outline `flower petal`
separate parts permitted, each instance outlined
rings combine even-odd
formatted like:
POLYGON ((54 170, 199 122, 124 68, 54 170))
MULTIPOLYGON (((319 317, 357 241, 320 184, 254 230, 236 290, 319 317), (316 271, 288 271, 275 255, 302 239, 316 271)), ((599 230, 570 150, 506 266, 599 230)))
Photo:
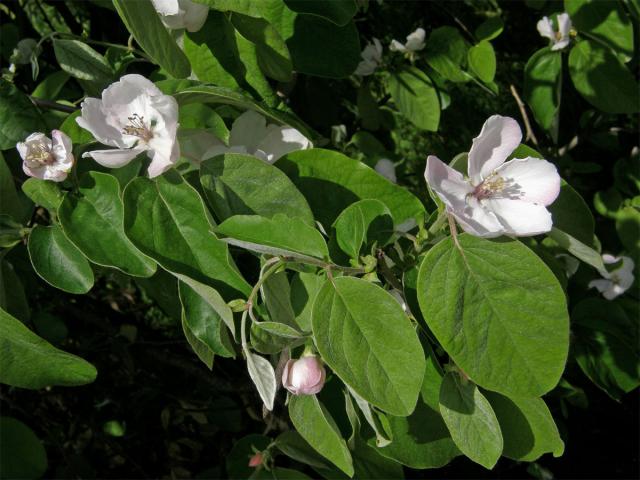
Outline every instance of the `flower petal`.
POLYGON ((421 50, 425 47, 425 37, 426 31, 422 28, 418 28, 413 32, 406 37, 407 41, 405 45, 406 49, 413 52, 421 50))
POLYGON ((571 39, 567 38, 562 38, 562 39, 556 42, 551 48, 552 51, 555 51, 560 50, 564 48, 569 45, 571 39))
POLYGON ((517 236, 529 236, 536 235, 550 231, 553 225, 551 214, 543 205, 517 200, 502 198, 489 198, 482 201, 498 218, 498 219, 503 226, 506 234, 517 236))
POLYGON ((106 117, 102 110, 102 101, 95 98, 86 98, 81 105, 81 116, 76 118, 76 122, 80 127, 89 131, 100 143, 111 146, 120 147, 124 147, 125 145, 122 140, 122 133, 118 129, 106 123, 106 117))
POLYGON ((403 44, 398 41, 394 39, 390 44, 389 48, 391 51, 398 52, 405 52, 408 50, 407 49, 403 44))
POLYGON ((517 122, 513 118, 497 115, 493 115, 485 122, 479 135, 474 139, 468 155, 468 173, 474 185, 478 185, 482 180, 488 176, 497 168, 501 165, 520 143, 522 138, 522 132, 517 122))
POLYGON ((248 110, 239 116, 233 123, 230 133, 229 146, 243 146, 249 151, 254 151, 267 134, 267 125, 266 118, 260 114, 252 110, 248 110))
POLYGON ((201 29, 206 21, 209 11, 209 5, 196 3, 190 0, 179 0, 180 7, 184 10, 183 21, 184 28, 190 32, 195 32, 201 29))
POLYGON ((90 151, 83 154, 84 158, 89 157, 93 158, 100 165, 110 168, 118 168, 126 165, 144 150, 135 148, 133 149, 123 149, 101 150, 90 151))
POLYGON ((571 19, 567 13, 562 13, 557 16, 558 30, 562 40, 567 39, 567 44, 572 24, 571 19))
POLYGON ((148 168, 148 173, 150 178, 156 177, 162 174, 171 168, 177 161, 180 155, 180 151, 178 142, 173 142, 172 150, 168 152, 167 150, 163 149, 148 151, 148 154, 152 161, 148 168))
POLYGON ((264 152, 267 156, 269 163, 273 163, 286 154, 294 151, 306 149, 310 147, 311 143, 304 135, 294 128, 287 126, 279 126, 272 124, 266 128, 266 134, 256 147, 255 150, 264 152))
POLYGON ((395 167, 394 163, 390 160, 386 158, 381 158, 376 164, 374 168, 379 174, 386 178, 393 183, 397 183, 397 179, 395 167))
POLYGON ((537 22, 537 29, 540 35, 555 41, 555 34, 553 29, 553 25, 550 19, 546 15, 542 19, 537 22))
POLYGON ((480 203, 475 197, 471 196, 467 198, 467 203, 463 208, 458 210, 448 209, 462 227, 464 231, 475 236, 486 238, 493 238, 501 236, 505 233, 504 227, 493 212, 480 203))
POLYGON ((425 172, 425 178, 428 184, 443 202, 446 206, 455 211, 462 211, 466 206, 466 199, 468 194, 473 192, 473 187, 464 179, 462 174, 447 165, 438 158, 430 154, 427 160, 427 164, 425 172))
POLYGON ((546 206, 554 202, 560 192, 561 180, 556 168, 552 163, 542 159, 528 157, 524 159, 514 159, 505 163, 496 170, 496 173, 510 184, 515 191, 516 186, 520 193, 519 199, 529 202, 535 203, 539 203, 546 206))
POLYGON ((607 279, 597 279, 589 282, 588 287, 589 288, 595 288, 601 293, 602 293, 610 289, 614 285, 612 281, 607 279))

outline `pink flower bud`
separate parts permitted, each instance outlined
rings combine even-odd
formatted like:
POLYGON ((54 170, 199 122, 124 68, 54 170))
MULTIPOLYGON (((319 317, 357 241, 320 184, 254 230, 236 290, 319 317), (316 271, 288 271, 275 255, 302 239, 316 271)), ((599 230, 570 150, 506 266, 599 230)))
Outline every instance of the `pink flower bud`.
POLYGON ((290 392, 295 395, 312 395, 320 392, 325 382, 326 373, 321 360, 317 357, 312 355, 310 356, 304 356, 296 360, 292 359, 287 362, 284 368, 282 379, 283 386, 290 392))
POLYGON ((250 459, 248 465, 250 467, 257 467, 261 465, 263 461, 263 457, 262 452, 256 452, 250 459))

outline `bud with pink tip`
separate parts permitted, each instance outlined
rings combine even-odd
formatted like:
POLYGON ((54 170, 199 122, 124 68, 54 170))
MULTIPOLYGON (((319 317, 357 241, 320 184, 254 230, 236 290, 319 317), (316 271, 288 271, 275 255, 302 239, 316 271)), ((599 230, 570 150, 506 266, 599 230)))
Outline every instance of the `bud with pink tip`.
POLYGON ((295 395, 311 395, 319 393, 323 387, 325 381, 326 373, 321 360, 314 355, 306 355, 296 360, 290 359, 285 365, 282 378, 282 384, 288 391, 295 395))
POLYGON ((263 457, 262 452, 256 452, 249 460, 248 466, 254 468, 260 466, 263 462, 263 457))

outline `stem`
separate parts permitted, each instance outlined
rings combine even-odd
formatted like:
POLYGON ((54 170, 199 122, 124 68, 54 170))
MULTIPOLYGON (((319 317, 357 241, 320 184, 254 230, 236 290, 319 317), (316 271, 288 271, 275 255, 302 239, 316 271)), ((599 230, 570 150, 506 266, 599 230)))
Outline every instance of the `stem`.
POLYGON ((30 96, 29 98, 33 104, 37 106, 42 108, 46 108, 63 112, 68 113, 72 113, 78 110, 78 107, 71 106, 62 104, 52 101, 37 98, 30 96))
POLYGON ((313 265, 326 269, 328 268, 341 271, 345 273, 353 275, 362 274, 366 273, 364 268, 354 267, 347 267, 325 262, 315 259, 311 257, 306 257, 302 259, 296 257, 288 256, 281 256, 282 260, 291 263, 299 263, 313 265))
POLYGON ((447 220, 448 215, 444 209, 438 216, 434 222, 428 230, 428 234, 431 235, 435 235, 445 223, 447 220))
POLYGON ((532 129, 528 116, 526 112, 525 105, 521 99, 514 85, 511 83, 510 88, 511 93, 515 100, 517 104, 524 122, 526 130, 526 140, 531 140, 537 148, 539 146, 538 141, 532 129))
POLYGON ((455 245, 460 251, 464 256, 464 254, 463 250, 460 245, 457 237, 458 233, 457 234, 457 229, 453 215, 447 214, 447 216, 450 228, 451 235, 455 245))

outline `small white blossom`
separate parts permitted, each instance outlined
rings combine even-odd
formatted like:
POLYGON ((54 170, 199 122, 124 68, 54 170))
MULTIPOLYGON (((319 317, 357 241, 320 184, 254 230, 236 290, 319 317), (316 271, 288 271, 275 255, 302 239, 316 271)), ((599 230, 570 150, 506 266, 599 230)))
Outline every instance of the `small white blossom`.
POLYGON ((23 170, 29 176, 45 180, 51 180, 57 182, 61 182, 65 180, 74 163, 74 158, 72 152, 72 143, 69 137, 59 130, 53 130, 51 134, 51 139, 39 132, 33 133, 27 137, 25 141, 17 144, 16 147, 23 161, 23 170))
POLYGON ((390 160, 386 158, 381 158, 376 164, 374 168, 378 173, 394 183, 397 183, 397 179, 396 174, 395 167, 394 163, 390 160))
POLYGON ((196 3, 190 0, 151 0, 154 7, 159 14, 162 21, 165 26, 170 29, 180 29, 184 28, 190 32, 195 32, 201 29, 207 18, 209 11, 209 7, 204 4, 196 3))
POLYGON ((90 131, 99 142, 117 148, 108 150, 96 150, 84 153, 82 157, 92 157, 97 163, 110 168, 117 168, 126 165, 138 155, 146 151, 151 161, 148 171, 151 178, 156 177, 170 168, 179 159, 179 146, 176 139, 178 112, 178 104, 172 96, 163 94, 151 81, 137 74, 130 74, 122 77, 119 81, 112 84, 102 92, 102 99, 88 98, 83 101, 81 116, 76 119, 78 125, 90 131))
POLYGON ((377 38, 373 38, 373 43, 368 43, 367 45, 361 53, 362 60, 358 65, 354 73, 361 76, 367 76, 373 74, 381 62, 382 58, 383 48, 381 43, 377 38))
POLYGON ((552 45, 551 50, 559 50, 564 48, 570 44, 570 35, 572 24, 570 17, 567 13, 562 13, 557 16, 558 31, 555 31, 552 20, 545 16, 537 22, 537 29, 541 36, 551 39, 552 45))
POLYGON ((282 385, 290 392, 295 395, 315 395, 321 391, 325 382, 326 374, 322 361, 316 355, 305 355, 296 360, 290 359, 285 365, 282 376, 282 385))
POLYGON ((233 123, 230 133, 228 146, 220 142, 214 145, 202 156, 203 160, 225 153, 239 153, 251 155, 261 159, 269 163, 273 163, 286 154, 293 151, 311 148, 312 144, 301 132, 289 126, 282 126, 268 123, 265 117, 254 111, 248 110, 239 116, 233 123))
POLYGON ((621 261, 621 265, 614 270, 610 271, 601 271, 600 273, 604 278, 591 281, 588 286, 591 288, 595 288, 608 300, 612 300, 622 294, 632 286, 635 278, 633 272, 635 264, 631 258, 626 256, 615 257, 609 254, 602 255, 603 264, 609 265, 617 263, 621 261))
POLYGON ((406 37, 406 43, 404 44, 394 39, 390 45, 390 50, 393 51, 412 54, 425 48, 425 37, 426 33, 423 28, 418 28, 413 32, 406 37))
POLYGON ((479 136, 474 139, 468 155, 468 179, 433 155, 428 157, 425 177, 428 184, 444 203, 449 213, 453 215, 465 231, 476 236, 489 238, 502 235, 523 236, 535 235, 550 231, 552 227, 552 216, 546 208, 556 199, 560 190, 560 177, 555 166, 546 160, 530 157, 505 161, 520 143, 522 132, 517 122, 512 118, 494 115, 486 121, 479 136))

